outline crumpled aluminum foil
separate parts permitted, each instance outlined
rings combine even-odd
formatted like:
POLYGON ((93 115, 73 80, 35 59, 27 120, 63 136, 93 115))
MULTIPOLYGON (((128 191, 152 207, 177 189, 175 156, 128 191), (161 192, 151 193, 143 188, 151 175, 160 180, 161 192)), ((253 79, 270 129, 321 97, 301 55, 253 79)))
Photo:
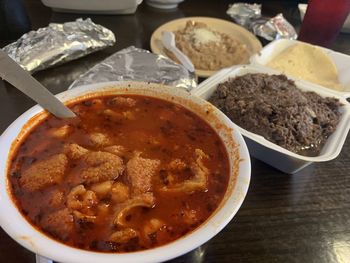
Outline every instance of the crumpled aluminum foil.
POLYGON ((261 14, 261 5, 257 4, 237 3, 229 6, 227 13, 235 22, 245 27, 256 35, 270 41, 277 39, 289 39, 293 40, 297 38, 297 34, 293 26, 284 18, 282 14, 279 14, 272 18, 262 17, 261 14))
POLYGON ((257 18, 261 17, 261 4, 255 4, 241 3, 237 3, 235 4, 229 5, 229 9, 227 10, 227 14, 231 17, 239 24, 243 26, 249 25, 251 20, 257 18))
POLYGON ((62 24, 52 23, 47 27, 41 28, 36 31, 31 31, 25 34, 15 42, 10 44, 3 48, 6 53, 26 70, 32 73, 56 65, 72 60, 76 59, 106 47, 114 45, 116 40, 113 32, 102 26, 92 22, 90 18, 84 20, 80 18, 73 22, 69 22, 62 24))
POLYGON ((253 32, 257 35, 266 39, 270 41, 278 39, 291 39, 293 40, 297 38, 297 34, 294 28, 283 16, 283 14, 279 14, 272 18, 260 18, 256 20, 251 22, 250 27, 253 32))
POLYGON ((79 86, 89 84, 113 81, 142 81, 160 83, 184 89, 189 91, 197 85, 195 76, 186 70, 186 68, 161 55, 157 55, 149 52, 149 51, 131 46, 120 51, 112 55, 93 67, 73 82, 69 89, 79 86))

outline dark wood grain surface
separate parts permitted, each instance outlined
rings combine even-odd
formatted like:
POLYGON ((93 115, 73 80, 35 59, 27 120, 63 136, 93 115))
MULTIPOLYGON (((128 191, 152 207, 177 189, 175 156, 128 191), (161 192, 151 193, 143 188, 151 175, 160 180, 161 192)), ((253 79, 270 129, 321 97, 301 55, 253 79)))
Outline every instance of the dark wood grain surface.
MULTIPOLYGON (((291 175, 284 174, 257 160, 252 159, 252 178, 248 194, 240 210, 231 222, 214 238, 195 250, 170 262, 338 262, 342 263, 350 262, 350 141, 347 140, 341 153, 337 159, 326 163, 313 164, 297 174, 291 175)), ((164 12, 150 8, 142 3, 135 15, 121 16, 90 16, 94 22, 110 28, 116 34, 117 42, 115 46, 66 64, 37 73, 33 76, 55 94, 67 89, 71 82, 91 67, 114 52, 131 45, 148 49, 151 34, 159 25, 176 18, 191 16, 208 16, 231 20, 226 14, 227 5, 234 1, 185 0, 177 10, 164 12)), ((23 112, 35 104, 12 87, 0 81, 0 133, 23 112)), ((88 16, 56 13, 43 6, 39 0, 26 0, 24 3, 33 29, 46 26, 50 22, 64 22, 88 16)), ((0 230, 0 262, 35 262, 34 255, 13 241, 4 231, 0 230)), ((263 14, 270 16, 282 12, 297 29, 300 23, 296 1, 263 1, 263 14)), ((341 34, 332 48, 350 55, 350 35, 341 34)), ((1 47, 12 40, 0 39, 1 47)))

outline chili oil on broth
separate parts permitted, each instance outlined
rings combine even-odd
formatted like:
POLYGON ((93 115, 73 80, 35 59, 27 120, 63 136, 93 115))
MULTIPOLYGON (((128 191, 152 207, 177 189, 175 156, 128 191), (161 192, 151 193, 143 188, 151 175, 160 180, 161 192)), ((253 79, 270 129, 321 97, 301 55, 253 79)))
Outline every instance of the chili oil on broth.
POLYGON ((72 119, 59 119, 50 115, 31 129, 18 145, 12 156, 8 175, 13 199, 24 217, 36 228, 53 238, 67 245, 88 250, 104 252, 126 252, 143 250, 166 244, 185 235, 203 223, 217 208, 226 192, 230 174, 228 156, 223 142, 210 125, 195 114, 181 106, 164 100, 138 95, 110 95, 90 98, 68 105, 79 117, 72 119), (51 180, 42 179, 39 174, 43 174, 51 180))

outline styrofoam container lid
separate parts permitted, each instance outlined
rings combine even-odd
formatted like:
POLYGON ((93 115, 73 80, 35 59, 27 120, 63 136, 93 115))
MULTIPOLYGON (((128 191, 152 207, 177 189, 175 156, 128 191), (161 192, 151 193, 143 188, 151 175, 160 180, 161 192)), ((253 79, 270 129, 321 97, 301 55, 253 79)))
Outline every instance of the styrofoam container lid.
MULTIPOLYGON (((343 105, 340 109, 342 115, 334 133, 328 138, 319 155, 315 157, 312 157, 300 155, 283 148, 267 140, 263 137, 239 127, 241 134, 257 143, 262 145, 269 149, 279 153, 282 155, 307 162, 322 162, 332 160, 338 156, 342 148, 350 128, 350 106, 345 97, 335 93, 329 89, 324 87, 301 80, 291 77, 287 78, 294 80, 298 89, 305 91, 313 91, 323 97, 336 97, 343 105)), ((250 73, 282 74, 281 72, 265 67, 258 65, 245 65, 243 66, 238 66, 221 70, 215 75, 201 83, 198 87, 191 91, 191 94, 198 96, 207 100, 213 94, 216 89, 218 84, 232 78, 250 73)), ((249 149, 251 153, 255 149, 249 149)), ((273 167, 273 159, 270 163, 273 167)), ((295 167, 296 171, 299 167, 295 167)))
MULTIPOLYGON (((317 46, 323 50, 330 58, 334 63, 337 69, 339 81, 344 87, 344 91, 338 91, 325 87, 329 91, 336 94, 347 98, 350 97, 350 56, 345 54, 328 49, 323 47, 317 46)), ((265 46, 259 53, 252 56, 249 62, 253 65, 265 66, 279 54, 287 48, 298 43, 304 43, 296 40, 279 39, 272 42, 265 46)), ((291 78, 294 78, 289 75, 284 74, 291 78)))

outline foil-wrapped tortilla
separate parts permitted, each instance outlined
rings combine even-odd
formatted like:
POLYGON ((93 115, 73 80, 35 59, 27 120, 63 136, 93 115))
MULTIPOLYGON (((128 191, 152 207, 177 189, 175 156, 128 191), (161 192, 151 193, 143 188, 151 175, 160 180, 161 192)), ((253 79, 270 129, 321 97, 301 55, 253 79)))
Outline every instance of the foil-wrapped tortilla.
POLYGON ((228 11, 227 9, 227 14, 231 17, 239 24, 243 26, 249 25, 250 21, 257 18, 261 17, 261 4, 257 4, 239 3, 235 3, 237 4, 230 5, 228 11))
POLYGON ((157 55, 149 52, 149 51, 131 46, 120 51, 112 55, 93 67, 73 82, 69 89, 78 86, 104 82, 117 81, 142 81, 160 83, 184 89, 189 91, 196 86, 196 79, 194 75, 189 72, 186 68, 161 55, 157 55))
POLYGON ((10 44, 3 48, 6 53, 26 70, 32 73, 59 64, 76 59, 106 47, 114 45, 115 41, 115 37, 112 31, 100 25, 95 24, 89 19, 78 19, 73 22, 67 22, 63 24, 52 23, 47 27, 28 32, 15 42, 10 44))
POLYGON ((297 34, 294 28, 283 16, 283 14, 279 14, 272 18, 260 18, 252 21, 250 25, 250 29, 257 35, 266 39, 270 41, 280 39, 289 39, 293 40, 297 38, 297 34))
POLYGON ((227 13, 235 22, 245 27, 256 35, 270 41, 277 39, 291 39, 293 40, 297 38, 297 34, 294 28, 283 16, 283 14, 279 14, 272 18, 264 17, 261 16, 261 5, 259 4, 236 3, 229 6, 227 13))

